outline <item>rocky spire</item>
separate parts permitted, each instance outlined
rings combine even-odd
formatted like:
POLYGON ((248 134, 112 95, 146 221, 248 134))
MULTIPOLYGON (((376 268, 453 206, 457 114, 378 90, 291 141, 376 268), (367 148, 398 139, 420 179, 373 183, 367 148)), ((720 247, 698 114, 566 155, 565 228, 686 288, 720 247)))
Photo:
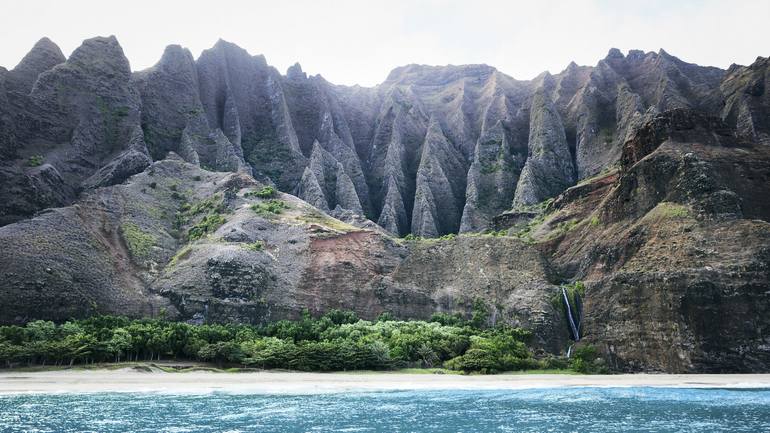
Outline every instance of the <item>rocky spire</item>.
POLYGON ((292 80, 307 80, 307 74, 302 70, 301 65, 297 62, 288 68, 286 75, 287 79, 292 80))
POLYGON ((412 218, 412 233, 425 237, 433 237, 449 233, 456 233, 459 228, 465 190, 464 174, 466 170, 463 158, 459 151, 452 146, 444 135, 438 121, 435 117, 431 117, 424 143, 416 180, 416 188, 412 218))
MULTIPOLYGON (((192 54, 187 50, 178 45, 168 45, 161 59, 154 67, 134 74, 133 81, 141 96, 142 102, 142 124, 149 151, 154 160, 163 159, 169 151, 173 151, 189 162, 196 164, 200 163, 198 152, 210 133, 203 108, 199 96, 199 88, 197 70, 192 54)), ((204 165, 213 168, 218 168, 209 160, 204 160, 204 165)))
POLYGON ((533 97, 530 112, 529 152, 527 160, 518 182, 513 202, 513 207, 518 208, 539 203, 544 200, 555 196, 575 183, 575 177, 574 168, 561 119, 549 98, 545 97, 543 90, 538 90, 533 97))
POLYGON ((11 76, 13 81, 15 90, 28 94, 40 74, 51 69, 55 66, 64 62, 66 59, 58 46, 47 37, 43 37, 35 44, 31 50, 11 72, 11 76))

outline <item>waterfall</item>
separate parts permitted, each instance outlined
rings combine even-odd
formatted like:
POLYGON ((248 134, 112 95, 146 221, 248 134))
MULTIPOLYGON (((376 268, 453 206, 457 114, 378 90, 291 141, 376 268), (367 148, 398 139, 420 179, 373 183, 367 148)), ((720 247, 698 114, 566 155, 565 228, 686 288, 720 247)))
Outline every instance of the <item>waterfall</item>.
POLYGON ((583 315, 582 306, 582 299, 579 292, 575 290, 574 294, 575 310, 575 314, 577 321, 576 326, 578 334, 578 338, 581 334, 582 320, 583 315))
POLYGON ((579 325, 579 317, 577 326, 573 316, 572 309, 565 288, 561 286, 566 311, 571 333, 572 333, 574 341, 579 341, 580 337, 578 329, 579 325))

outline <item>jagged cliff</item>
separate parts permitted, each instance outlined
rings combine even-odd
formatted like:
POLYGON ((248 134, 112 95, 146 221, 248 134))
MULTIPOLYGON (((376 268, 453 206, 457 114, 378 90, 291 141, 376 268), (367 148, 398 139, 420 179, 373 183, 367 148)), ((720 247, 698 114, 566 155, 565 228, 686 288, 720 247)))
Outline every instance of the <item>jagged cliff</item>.
POLYGON ((97 312, 194 320, 259 322, 336 308, 351 308, 367 319, 386 311, 401 317, 426 317, 437 311, 468 313, 478 299, 492 311, 492 320, 533 328, 538 346, 553 353, 566 350, 569 336, 556 298, 559 283, 581 280, 586 282, 584 336, 603 350, 615 369, 683 371, 757 371, 770 369, 768 306, 770 233, 770 138, 767 59, 723 70, 686 63, 666 53, 613 50, 593 68, 571 64, 563 71, 520 82, 486 65, 399 67, 375 88, 336 86, 293 65, 285 75, 235 45, 221 40, 196 60, 184 47, 169 46, 156 66, 133 73, 115 37, 88 39, 67 59, 53 42, 43 38, 14 70, 0 69, 0 322, 18 322, 36 318, 63 320, 97 312), (461 232, 454 238, 408 241, 397 238, 408 233, 427 238, 461 232), (282 193, 261 193, 266 186, 274 186, 282 193))
POLYGON ((115 37, 89 39, 67 60, 50 40, 42 39, 14 70, 0 72, 2 181, 12 187, 3 192, 0 219, 8 224, 47 207, 72 203, 79 192, 93 187, 118 183, 173 151, 188 162, 209 169, 249 173, 326 210, 351 210, 376 222, 391 233, 430 236, 484 230, 498 213, 555 196, 566 188, 617 163, 623 143, 641 124, 657 113, 676 108, 691 108, 722 117, 759 142, 767 140, 766 60, 761 58, 751 67, 733 67, 728 71, 688 64, 662 51, 654 53, 612 51, 593 68, 571 64, 556 76, 546 73, 530 81, 518 81, 486 65, 436 67, 412 65, 394 69, 383 83, 373 88, 335 86, 319 76, 307 76, 297 63, 282 75, 261 56, 253 56, 235 45, 221 40, 195 60, 189 51, 175 45, 169 46, 156 66, 133 74, 115 37))
POLYGON ((770 364, 769 336, 770 241, 770 146, 745 139, 721 120, 684 108, 653 116, 624 146, 619 169, 572 187, 556 199, 533 235, 555 270, 565 276, 586 282, 584 338, 602 346, 615 368, 631 370, 648 369, 684 372, 767 371, 770 364))

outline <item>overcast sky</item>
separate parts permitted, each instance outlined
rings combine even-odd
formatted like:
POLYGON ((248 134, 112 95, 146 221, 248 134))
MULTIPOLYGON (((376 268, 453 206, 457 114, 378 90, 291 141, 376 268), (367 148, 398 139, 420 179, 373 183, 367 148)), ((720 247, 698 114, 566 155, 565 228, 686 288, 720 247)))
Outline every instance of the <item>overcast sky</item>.
POLYGON ((49 36, 68 56, 84 39, 98 35, 116 35, 135 71, 155 64, 168 44, 177 43, 190 49, 196 57, 220 38, 236 43, 253 54, 264 54, 270 64, 282 71, 298 60, 308 74, 319 73, 333 83, 371 85, 382 82, 393 67, 411 63, 436 64, 487 63, 518 79, 530 79, 543 71, 560 72, 570 61, 593 66, 612 47, 656 51, 661 48, 689 62, 726 68, 732 63, 749 64, 758 56, 770 56, 770 1, 678 1, 671 0, 617 1, 481 1, 398 0, 378 1, 330 1, 314 0, 228 1, 222 0, 194 1, 133 0, 120 2, 75 0, 4 0, 0 19, 0 65, 12 69, 40 37, 49 36))

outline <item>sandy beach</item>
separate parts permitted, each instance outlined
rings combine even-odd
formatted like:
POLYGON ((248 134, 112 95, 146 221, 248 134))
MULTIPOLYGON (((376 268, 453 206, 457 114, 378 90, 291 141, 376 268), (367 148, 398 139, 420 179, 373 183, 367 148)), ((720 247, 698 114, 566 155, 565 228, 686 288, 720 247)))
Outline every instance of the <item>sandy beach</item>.
POLYGON ((518 375, 512 374, 476 376, 425 374, 377 373, 318 373, 262 372, 236 373, 201 372, 168 373, 159 371, 145 372, 128 369, 116 370, 69 370, 36 372, 0 371, 0 394, 34 393, 139 392, 202 393, 217 391, 237 393, 272 394, 303 394, 362 391, 412 390, 515 389, 563 387, 628 387, 635 386, 709 388, 770 388, 770 374, 679 375, 657 374, 597 375, 518 375))

